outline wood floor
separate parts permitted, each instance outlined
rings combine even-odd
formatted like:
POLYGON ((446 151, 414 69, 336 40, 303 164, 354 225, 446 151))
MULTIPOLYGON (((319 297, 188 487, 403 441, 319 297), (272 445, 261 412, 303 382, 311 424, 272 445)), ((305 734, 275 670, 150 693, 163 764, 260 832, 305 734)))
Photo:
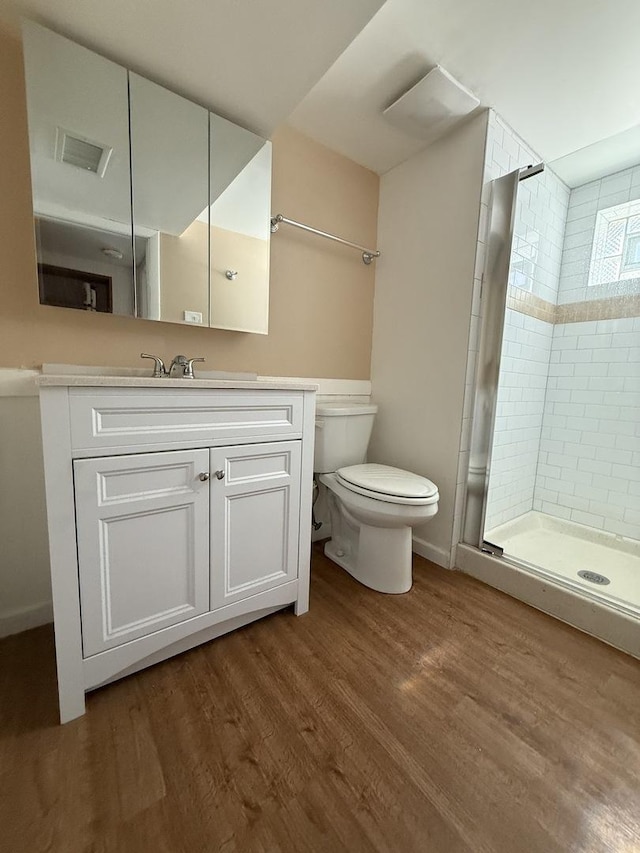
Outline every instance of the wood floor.
POLYGON ((396 853, 520 853, 635 853, 640 850, 640 663, 466 576, 444 571, 416 557, 414 590, 404 596, 384 596, 365 589, 315 551, 310 612, 297 620, 290 611, 281 613, 91 694, 86 716, 63 727, 57 726, 52 631, 46 627, 0 641, 0 850, 4 853, 211 853, 385 851, 396 853))

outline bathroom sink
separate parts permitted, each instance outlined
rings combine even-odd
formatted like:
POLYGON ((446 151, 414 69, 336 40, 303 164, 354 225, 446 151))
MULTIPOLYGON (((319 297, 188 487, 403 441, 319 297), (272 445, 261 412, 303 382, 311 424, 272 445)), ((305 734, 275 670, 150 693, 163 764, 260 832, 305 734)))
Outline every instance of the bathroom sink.
MULTIPOLYGON (((42 375, 104 376, 117 378, 144 377, 151 378, 151 372, 148 366, 131 368, 121 367, 95 366, 60 364, 42 364, 42 375)), ((196 378, 206 380, 257 381, 257 373, 198 369, 196 373, 196 378)), ((170 381, 179 384, 190 384, 193 380, 189 379, 172 377, 170 381)), ((160 381, 167 381, 167 377, 163 377, 160 381)))

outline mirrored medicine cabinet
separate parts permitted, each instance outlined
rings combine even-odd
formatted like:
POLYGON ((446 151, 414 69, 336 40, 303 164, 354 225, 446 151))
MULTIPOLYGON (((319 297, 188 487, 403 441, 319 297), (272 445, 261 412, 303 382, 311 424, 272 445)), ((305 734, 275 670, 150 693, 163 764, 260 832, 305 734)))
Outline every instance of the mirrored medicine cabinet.
POLYGON ((271 173, 271 143, 196 104, 35 23, 25 22, 23 32, 39 292, 41 304, 175 323, 266 334, 268 330, 271 173))

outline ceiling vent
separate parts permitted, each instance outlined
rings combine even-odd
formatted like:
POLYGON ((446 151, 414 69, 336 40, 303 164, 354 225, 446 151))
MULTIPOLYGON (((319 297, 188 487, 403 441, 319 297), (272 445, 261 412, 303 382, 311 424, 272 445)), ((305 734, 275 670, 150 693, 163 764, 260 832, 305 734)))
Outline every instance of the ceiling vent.
POLYGON ((466 89, 441 66, 437 66, 386 109, 382 113, 387 120, 405 132, 422 139, 430 143, 445 134, 464 117, 477 108, 480 102, 476 96, 466 89))
POLYGON ((104 176, 113 148, 75 134, 59 127, 56 130, 56 140, 55 159, 79 169, 96 174, 100 177, 104 176))

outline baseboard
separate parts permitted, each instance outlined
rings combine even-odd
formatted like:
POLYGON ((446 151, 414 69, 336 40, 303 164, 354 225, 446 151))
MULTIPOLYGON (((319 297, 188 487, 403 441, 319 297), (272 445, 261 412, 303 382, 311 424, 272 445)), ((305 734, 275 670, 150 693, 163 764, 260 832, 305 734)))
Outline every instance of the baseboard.
POLYGON ((412 548, 414 552, 444 568, 450 569, 450 553, 447 549, 440 548, 426 541, 413 536, 412 543, 412 548))
POLYGON ((45 624, 53 622, 53 610, 51 602, 44 602, 0 615, 0 637, 4 637, 24 631, 45 624))
POLYGON ((637 618, 622 612, 617 608, 565 587, 558 580, 554 581, 481 551, 465 544, 459 544, 457 551, 457 565, 464 572, 487 584, 627 653, 640 659, 640 638, 637 618))

